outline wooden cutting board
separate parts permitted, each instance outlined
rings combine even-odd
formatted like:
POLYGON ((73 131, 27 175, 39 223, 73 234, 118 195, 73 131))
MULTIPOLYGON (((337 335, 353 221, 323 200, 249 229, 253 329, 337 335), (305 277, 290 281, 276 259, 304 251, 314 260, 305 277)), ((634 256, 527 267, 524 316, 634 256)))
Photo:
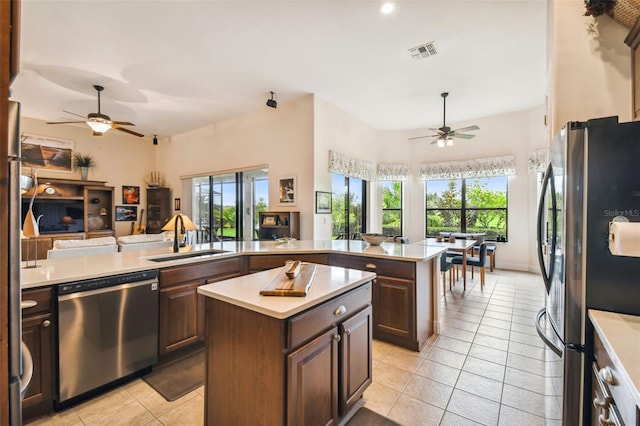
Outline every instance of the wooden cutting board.
POLYGON ((307 295, 316 273, 317 264, 306 263, 302 263, 299 274, 295 278, 289 279, 285 273, 289 269, 286 265, 277 276, 265 287, 260 292, 260 294, 266 296, 281 296, 304 297, 307 295))

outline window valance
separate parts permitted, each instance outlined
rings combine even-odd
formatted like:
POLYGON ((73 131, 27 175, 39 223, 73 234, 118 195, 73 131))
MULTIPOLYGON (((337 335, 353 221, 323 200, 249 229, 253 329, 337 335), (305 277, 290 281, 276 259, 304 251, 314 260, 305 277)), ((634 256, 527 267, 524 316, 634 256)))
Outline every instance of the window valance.
POLYGON ((548 148, 541 148, 531 152, 528 159, 529 170, 535 172, 544 172, 547 166, 548 162, 548 148))
POLYGON ((421 163, 419 166, 418 175, 421 180, 438 180, 503 176, 515 175, 515 156, 502 156, 496 157, 458 161, 430 163, 421 163))
POLYGON ((332 173, 337 173, 345 176, 358 178, 370 181, 373 180, 375 168, 374 167, 374 163, 353 158, 333 151, 329 151, 329 171, 332 173))
POLYGON ((405 181, 409 180, 410 176, 410 170, 408 164, 400 163, 382 163, 377 165, 377 177, 378 181, 405 181))

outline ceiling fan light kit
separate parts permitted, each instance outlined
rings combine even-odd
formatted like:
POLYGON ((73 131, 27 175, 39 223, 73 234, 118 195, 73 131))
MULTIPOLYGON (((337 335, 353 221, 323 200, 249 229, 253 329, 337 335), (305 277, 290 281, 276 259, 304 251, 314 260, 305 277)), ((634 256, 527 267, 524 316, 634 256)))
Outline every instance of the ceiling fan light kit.
POLYGON ((479 130, 479 127, 475 125, 453 130, 446 125, 446 99, 449 94, 448 92, 444 92, 440 94, 443 99, 443 125, 439 128, 429 128, 437 134, 408 138, 411 140, 432 137, 434 138, 431 144, 435 144, 441 148, 447 146, 453 146, 454 144, 453 138, 472 139, 476 135, 461 133, 469 131, 479 130))

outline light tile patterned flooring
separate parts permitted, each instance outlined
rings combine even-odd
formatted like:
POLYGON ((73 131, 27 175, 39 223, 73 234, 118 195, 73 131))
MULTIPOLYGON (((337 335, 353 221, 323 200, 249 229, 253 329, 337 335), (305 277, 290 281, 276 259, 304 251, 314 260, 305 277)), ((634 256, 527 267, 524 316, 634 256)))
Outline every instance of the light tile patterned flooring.
MULTIPOLYGON (((373 362, 373 382, 364 395, 365 406, 404 425, 560 425, 560 407, 553 396, 548 361, 554 356, 547 351, 536 333, 534 323, 535 312, 545 303, 543 285, 538 275, 508 271, 496 270, 486 274, 486 284, 481 292, 477 273, 474 280, 468 279, 466 292, 462 291, 462 283, 458 282, 440 301, 442 324, 441 334, 432 338, 420 353, 402 349, 386 343, 374 341, 373 362)), ((136 380, 73 408, 28 423, 35 425, 204 425, 204 387, 200 388, 171 403, 166 401, 142 380, 136 380)))

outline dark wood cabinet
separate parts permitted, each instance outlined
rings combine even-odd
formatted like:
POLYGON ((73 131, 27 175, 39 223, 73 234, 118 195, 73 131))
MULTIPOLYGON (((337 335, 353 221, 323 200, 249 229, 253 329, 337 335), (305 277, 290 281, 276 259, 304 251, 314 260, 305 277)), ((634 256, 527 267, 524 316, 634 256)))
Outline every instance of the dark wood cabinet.
POLYGON ((300 239, 300 212, 259 212, 259 221, 258 240, 274 240, 287 237, 298 239, 300 239))
POLYGON ((34 306, 23 310, 22 332, 22 340, 27 346, 33 360, 33 373, 31 381, 27 389, 22 403, 23 411, 23 418, 27 420, 51 411, 53 407, 55 375, 54 366, 54 340, 53 287, 40 289, 28 290, 23 291, 23 301, 33 301, 38 303, 34 306))
POLYGON ((416 351, 421 349, 434 331, 432 286, 438 284, 432 282, 432 277, 436 276, 433 261, 425 262, 414 262, 382 259, 360 256, 337 254, 330 254, 330 265, 375 272, 377 276, 373 281, 372 297, 373 313, 373 337, 403 347, 416 351))
POLYGON ((148 188, 147 191, 146 232, 152 234, 162 233, 162 228, 171 217, 173 213, 171 203, 171 192, 170 188, 160 187, 155 188, 148 188))
POLYGON ((287 356, 287 425, 332 425, 338 416, 338 348, 340 336, 336 326, 287 356))
POLYGON ((241 275, 241 258, 235 256, 234 258, 217 260, 169 268, 160 271, 160 316, 159 353, 161 360, 169 358, 171 354, 203 342, 205 334, 204 325, 204 297, 197 294, 198 286, 219 281, 241 275))
POLYGON ((205 400, 205 424, 262 424, 277 425, 338 424, 362 395, 372 380, 371 282, 365 284, 287 319, 279 319, 211 298, 206 298, 207 320, 207 364, 216 368, 208 369, 205 400))

